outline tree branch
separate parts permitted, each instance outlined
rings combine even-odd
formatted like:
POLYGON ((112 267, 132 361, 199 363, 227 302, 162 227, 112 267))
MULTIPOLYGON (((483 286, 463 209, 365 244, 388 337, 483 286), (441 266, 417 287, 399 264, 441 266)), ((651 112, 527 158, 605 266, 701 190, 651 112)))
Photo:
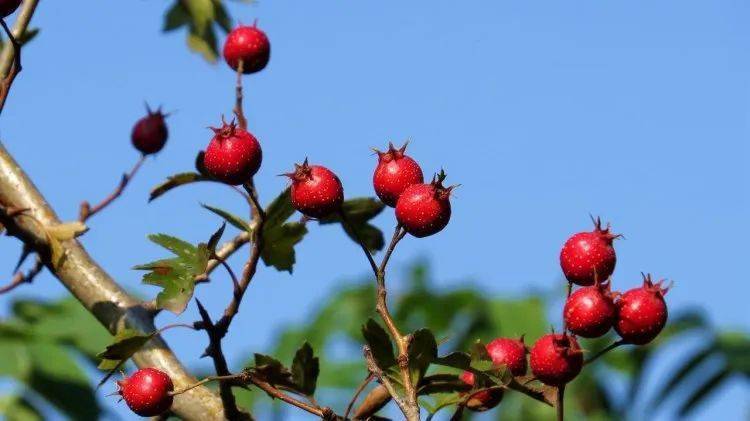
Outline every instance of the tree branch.
POLYGON ((9 284, 2 287, 0 287, 0 295, 4 294, 10 291, 23 284, 27 283, 31 283, 34 279, 44 268, 44 263, 38 256, 35 261, 34 266, 25 273, 21 271, 17 272, 9 284))
POLYGON ((135 175, 142 165, 148 155, 142 154, 130 172, 123 174, 120 182, 115 190, 101 202, 93 207, 90 206, 89 202, 83 201, 80 206, 79 217, 79 221, 84 222, 110 204, 120 196, 130 181, 135 175))
MULTIPOLYGON (((61 242, 65 257, 59 265, 52 265, 45 232, 29 218, 13 218, 1 218, 9 233, 18 238, 34 250, 42 259, 45 265, 98 320, 113 334, 126 326, 145 332, 152 332, 156 330, 151 316, 140 305, 139 300, 125 292, 90 256, 77 240, 69 240, 61 242)), ((24 209, 44 226, 53 226, 61 222, 49 205, 24 172, 8 153, 0 142, 0 204, 6 208, 24 209)), ((156 367, 169 374, 177 388, 195 383, 195 379, 191 376, 161 338, 157 335, 132 357, 139 367, 156 367)), ((221 401, 205 387, 199 387, 175 398, 172 411, 186 420, 224 420, 221 401)), ((24 4, 36 3, 28 0, 24 4)))
POLYGON ((38 4, 39 0, 25 0, 22 5, 12 32, 3 19, 0 19, 2 26, 6 33, 13 48, 8 48, 4 49, 0 58, 0 73, 3 79, 0 85, 0 114, 3 109, 13 82, 22 69, 21 62, 21 46, 17 41, 25 32, 28 26, 38 4))

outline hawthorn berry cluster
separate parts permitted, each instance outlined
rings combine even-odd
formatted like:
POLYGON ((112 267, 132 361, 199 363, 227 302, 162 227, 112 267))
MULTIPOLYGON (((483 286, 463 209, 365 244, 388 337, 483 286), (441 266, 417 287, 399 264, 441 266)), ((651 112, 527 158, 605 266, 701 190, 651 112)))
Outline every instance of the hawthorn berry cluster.
MULTIPOLYGON (((576 337, 593 338, 604 336, 612 327, 621 339, 604 351, 626 344, 644 345, 656 338, 666 324, 668 312, 664 297, 669 288, 661 281, 654 283, 650 275, 643 275, 643 284, 624 293, 611 291, 611 278, 617 261, 613 243, 620 235, 611 234, 609 226, 603 229, 598 218, 593 231, 576 233, 565 242, 560 253, 560 262, 562 270, 569 283, 569 293, 563 309, 563 332, 546 334, 537 340, 529 350, 524 343, 524 339, 498 338, 487 344, 486 349, 494 365, 506 367, 514 377, 525 376, 527 371, 527 353, 533 379, 559 389, 577 377, 585 364, 598 356, 586 360, 576 337), (572 291, 574 283, 580 288, 572 291)), ((483 411, 497 406, 503 397, 503 388, 489 388, 474 392, 467 401, 467 408, 476 411, 483 411)), ((475 386, 474 373, 466 371, 460 377, 469 386, 475 386)))

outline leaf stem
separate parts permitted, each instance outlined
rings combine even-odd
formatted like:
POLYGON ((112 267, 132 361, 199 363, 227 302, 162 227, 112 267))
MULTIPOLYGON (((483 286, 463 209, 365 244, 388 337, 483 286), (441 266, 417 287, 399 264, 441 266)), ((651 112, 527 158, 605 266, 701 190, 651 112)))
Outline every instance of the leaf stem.
POLYGON ((348 405, 345 412, 344 417, 345 420, 348 419, 352 409, 357 400, 360 395, 371 381, 373 380, 374 376, 370 371, 367 376, 364 380, 358 387, 348 405))
POLYGON ((589 364, 601 357, 610 351, 628 343, 621 339, 614 342, 584 361, 584 365, 589 364))

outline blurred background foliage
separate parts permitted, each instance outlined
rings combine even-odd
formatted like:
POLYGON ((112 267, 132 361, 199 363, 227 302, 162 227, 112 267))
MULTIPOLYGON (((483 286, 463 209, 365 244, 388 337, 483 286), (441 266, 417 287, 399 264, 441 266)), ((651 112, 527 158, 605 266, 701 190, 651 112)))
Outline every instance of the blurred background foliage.
MULTIPOLYGON (((669 401, 675 419, 685 417, 731 378, 740 377, 747 381, 750 376, 750 338, 746 333, 717 330, 699 311, 684 310, 672 314, 667 328, 654 343, 645 347, 625 347, 615 350, 585 370, 569 387, 566 394, 566 412, 570 419, 604 420, 617 419, 638 419, 669 401), (654 387, 646 387, 647 371, 657 355, 676 349, 681 348, 675 368, 654 387), (687 339, 699 346, 686 347, 687 339)), ((12 317, 0 323, 0 375, 12 385, 0 400, 0 412, 9 420, 38 420, 51 411, 75 420, 93 420, 102 418, 101 406, 97 402, 105 394, 94 390, 98 377, 86 375, 96 363, 94 356, 110 341, 108 333, 73 299, 46 303, 24 300, 13 302, 12 317)), ((404 287, 391 293, 392 311, 405 332, 429 325, 439 339, 441 354, 456 350, 467 350, 476 339, 486 342, 496 337, 525 335, 529 344, 549 329, 554 319, 547 316, 547 310, 559 307, 550 297, 562 296, 562 290, 544 294, 537 293, 515 298, 490 297, 474 288, 438 289, 426 262, 415 262, 402 278, 391 273, 391 284, 404 287)), ((274 349, 265 351, 289 363, 297 349, 306 339, 321 357, 318 399, 342 413, 353 393, 366 374, 361 352, 361 325, 374 315, 374 281, 363 279, 344 283, 330 299, 309 317, 308 324, 284 328, 279 334, 274 349)), ((552 409, 517 393, 509 392, 500 406, 481 419, 549 419, 552 409)), ((237 390, 241 404, 269 417, 284 419, 297 410, 272 402, 260 392, 237 390)), ((588 352, 594 353, 616 339, 611 335, 584 344, 588 352)), ((250 357, 255 350, 248 350, 245 365, 251 365, 250 357)), ((234 368, 239 369, 243 362, 237 361, 234 368)), ((448 416, 448 410, 437 417, 448 416)))

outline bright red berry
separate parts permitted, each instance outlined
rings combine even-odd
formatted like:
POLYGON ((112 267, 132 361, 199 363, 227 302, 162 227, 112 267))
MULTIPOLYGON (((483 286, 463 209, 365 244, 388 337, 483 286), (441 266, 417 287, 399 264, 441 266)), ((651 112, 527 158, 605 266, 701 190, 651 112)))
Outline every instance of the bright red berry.
POLYGON ((236 71, 238 69, 240 61, 242 61, 242 71, 245 75, 257 72, 266 67, 270 57, 270 43, 265 33, 254 25, 252 26, 239 26, 230 32, 224 44, 223 53, 225 60, 230 67, 236 71))
MULTIPOLYGON (((475 412, 482 412, 493 408, 499 404, 503 397, 503 389, 498 388, 474 392, 467 392, 472 394, 466 402, 466 407, 475 412)), ((460 378, 463 382, 473 387, 475 381, 475 377, 473 373, 465 370, 461 375, 460 378)))
POLYGON ((414 184, 406 188, 399 198, 396 205, 396 217, 400 225, 410 234, 416 237, 425 237, 439 232, 448 224, 451 214, 450 196, 452 189, 456 186, 444 187, 442 182, 445 178, 445 173, 441 171, 430 184, 414 184))
POLYGON ((617 314, 615 325, 615 330, 625 342, 640 345, 646 344, 653 340, 661 331, 665 325, 668 317, 668 309, 664 297, 670 287, 663 286, 664 280, 653 283, 650 275, 644 275, 644 281, 642 286, 628 291, 621 295, 616 302, 617 314))
POLYGON ((530 353, 530 364, 532 372, 537 379, 546 384, 552 386, 561 386, 571 381, 580 373, 583 363, 583 357, 582 352, 574 336, 566 334, 556 334, 552 333, 541 337, 533 346, 530 353))
POLYGON ((173 391, 173 384, 171 379, 166 373, 154 368, 145 368, 137 371, 130 377, 117 382, 120 389, 119 392, 131 410, 142 417, 150 417, 159 415, 170 409, 174 397, 169 394, 173 391))
POLYGON ((168 130, 165 121, 166 115, 162 113, 160 108, 156 112, 152 112, 147 105, 147 115, 136 122, 131 133, 131 138, 133 146, 143 154, 145 155, 157 153, 163 148, 168 137, 168 130))
POLYGON ((389 143, 389 148, 387 152, 376 151, 378 158, 378 163, 373 176, 373 182, 376 193, 381 200, 388 206, 395 207, 399 197, 406 188, 414 184, 422 184, 424 181, 422 170, 416 161, 404 153, 407 146, 405 143, 401 148, 396 149, 392 143, 389 143))
POLYGON ((338 177, 332 171, 325 167, 317 165, 309 165, 306 159, 302 165, 295 164, 295 172, 286 174, 292 181, 291 190, 291 201, 294 208, 309 217, 320 218, 331 214, 340 210, 344 198, 343 187, 338 177))
POLYGON ((221 128, 211 128, 215 134, 207 147, 203 161, 203 165, 209 175, 227 184, 238 185, 251 180, 260 167, 262 160, 262 151, 258 140, 251 134, 245 130, 236 126, 234 122, 228 124, 224 122, 221 128))
POLYGON ((15 12, 22 2, 22 0, 0 0, 0 18, 4 18, 10 15, 15 12))
POLYGON ((565 276, 569 281, 582 286, 593 285, 596 278, 604 280, 609 278, 614 270, 616 262, 616 255, 613 246, 613 240, 621 236, 610 233, 609 225, 605 229, 601 229, 601 221, 597 218, 594 231, 588 232, 581 232, 572 236, 565 242, 560 254, 560 263, 565 276))
POLYGON ((495 339, 486 345, 486 349, 494 364, 499 365, 504 365, 511 372, 513 376, 522 376, 526 374, 527 368, 527 362, 526 358, 527 350, 522 337, 520 339, 502 338, 495 339))
POLYGON ((613 325, 616 315, 616 308, 614 302, 614 296, 610 289, 610 285, 608 281, 601 282, 597 281, 595 285, 581 288, 574 292, 566 301, 563 314, 566 327, 573 333, 579 336, 587 338, 594 338, 604 335, 613 325))

